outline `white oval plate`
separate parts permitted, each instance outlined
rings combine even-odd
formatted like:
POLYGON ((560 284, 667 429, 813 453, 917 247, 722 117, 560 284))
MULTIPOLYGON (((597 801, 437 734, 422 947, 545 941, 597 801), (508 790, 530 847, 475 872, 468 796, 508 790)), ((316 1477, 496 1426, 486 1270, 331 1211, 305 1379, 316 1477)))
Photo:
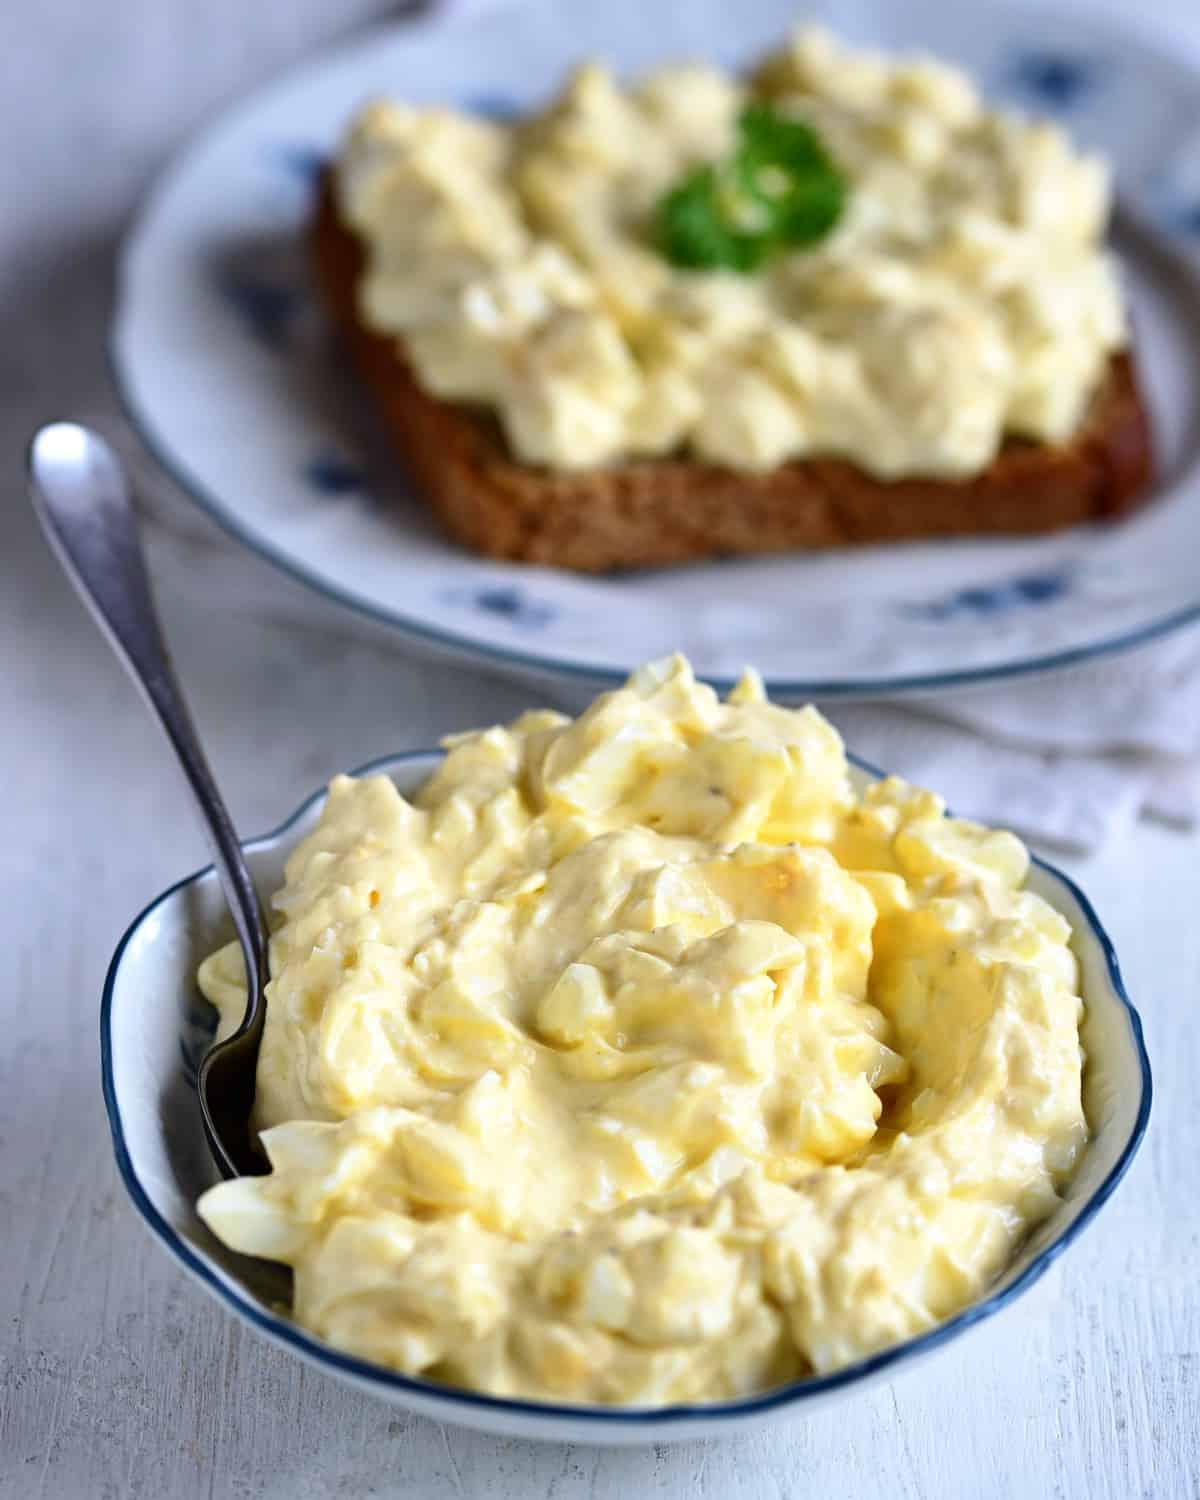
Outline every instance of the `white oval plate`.
MULTIPOLYGON (((1086 897, 1065 875, 1035 860, 1028 883, 1071 922, 1086 1008, 1082 1037, 1086 1052, 1085 1105, 1093 1135, 1055 1212, 1037 1228, 987 1296, 924 1335, 827 1376, 788 1385, 737 1402, 653 1409, 588 1407, 495 1398, 401 1375, 327 1345, 298 1327, 277 1309, 278 1283, 264 1263, 231 1253, 208 1231, 195 1212, 195 1200, 217 1177, 203 1135, 195 1092, 195 1068, 212 1035, 215 1015, 198 994, 194 977, 200 960, 233 935, 215 872, 210 868, 178 883, 143 910, 123 937, 108 971, 101 1012, 103 1089, 119 1169, 132 1201, 157 1239, 204 1288, 264 1337, 321 1368, 420 1414, 504 1435, 615 1444, 654 1443, 730 1433, 805 1411, 889 1379, 1010 1304, 1033 1285, 1094 1217, 1126 1171, 1147 1127, 1151 1100, 1151 1076, 1139 1019, 1125 991, 1112 945, 1086 897)), ((285 857, 317 822, 325 793, 318 793, 278 830, 246 846, 252 873, 264 893, 282 885, 285 857)), ((417 752, 374 763, 356 774, 386 773, 410 795, 441 759, 437 752, 417 752)), ((856 764, 856 784, 866 784, 880 773, 856 764)))
MULTIPOLYGON (((1200 301, 1194 273, 1160 233, 1130 232, 1122 242, 1143 366, 1158 431, 1162 494, 1147 512, 1112 530, 1083 530, 1042 539, 947 542, 739 560, 598 578, 474 558, 444 540, 411 496, 329 338, 310 288, 302 243, 315 177, 355 107, 376 92, 497 112, 524 109, 546 95, 572 60, 598 53, 633 71, 682 52, 738 65, 780 39, 796 19, 796 0, 659 0, 649 27, 644 0, 521 0, 464 19, 402 24, 375 34, 267 88, 222 117, 188 148, 151 193, 125 247, 112 345, 114 369, 128 410, 150 447, 194 497, 242 541, 322 592, 402 632, 510 669, 593 688, 622 680, 639 662, 682 649, 706 678, 724 684, 753 660, 776 696, 854 696, 946 687, 1059 666, 1135 644, 1200 616, 1200 416, 1200 342, 1192 336, 1200 301)), ((850 8, 818 0, 807 14, 828 15, 847 38, 934 51, 968 65, 990 94, 1038 114, 1056 114, 1079 141, 1101 148, 1113 161, 1122 192, 1148 222, 1200 238, 1200 71, 1094 18, 938 0, 864 0, 850 8)))

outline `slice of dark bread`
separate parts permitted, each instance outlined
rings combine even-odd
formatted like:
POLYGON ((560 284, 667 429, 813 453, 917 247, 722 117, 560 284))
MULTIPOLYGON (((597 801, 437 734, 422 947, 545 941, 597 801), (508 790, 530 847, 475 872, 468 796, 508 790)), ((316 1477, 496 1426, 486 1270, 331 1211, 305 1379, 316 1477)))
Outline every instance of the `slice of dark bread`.
POLYGON ((990 466, 972 479, 881 481, 841 458, 794 460, 762 475, 741 472, 685 456, 633 461, 593 471, 564 473, 526 465, 510 453, 496 419, 486 412, 441 400, 421 388, 394 338, 379 335, 362 325, 356 293, 364 258, 358 238, 340 220, 327 177, 313 224, 312 253, 320 291, 424 501, 456 540, 484 555, 588 571, 669 564, 726 554, 745 554, 962 535, 1040 533, 1124 515, 1147 501, 1154 470, 1150 428, 1130 353, 1116 355, 1076 437, 1061 447, 1010 439, 990 466))

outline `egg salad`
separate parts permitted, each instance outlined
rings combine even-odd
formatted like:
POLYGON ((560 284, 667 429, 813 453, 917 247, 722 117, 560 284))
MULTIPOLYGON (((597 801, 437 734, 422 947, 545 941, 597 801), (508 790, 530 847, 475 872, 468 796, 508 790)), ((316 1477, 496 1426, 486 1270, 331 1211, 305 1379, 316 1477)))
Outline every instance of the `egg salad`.
POLYGON ((1099 158, 1078 153, 1058 127, 987 108, 963 71, 925 57, 890 59, 805 28, 745 78, 702 63, 668 65, 628 83, 599 61, 578 68, 547 107, 516 122, 494 122, 454 109, 374 101, 355 119, 335 163, 338 212, 365 249, 359 313, 366 327, 395 339, 422 386, 437 397, 492 409, 518 459, 555 470, 583 469, 680 452, 745 471, 767 471, 790 459, 837 455, 878 477, 965 478, 986 468, 1008 436, 1054 445, 1073 437, 1127 329, 1117 277, 1103 244, 1109 212, 1109 175, 1099 158))
MULTIPOLYGON (((409 802, 385 776, 334 779, 317 828, 290 854, 276 912, 254 1117, 271 1171, 214 1186, 199 1201, 201 1217, 230 1248, 294 1267, 294 1318, 331 1344, 397 1370, 498 1395, 576 1402, 653 1404, 723 1400, 838 1368, 925 1330, 977 1298, 1056 1198, 1085 1140, 1078 980, 1067 921, 1024 885, 1028 856, 1016 837, 945 816, 941 800, 892 778, 855 792, 839 735, 816 710, 775 707, 750 673, 724 703, 678 656, 645 666, 574 720, 546 710, 450 740, 442 764, 409 802)), ((228 1031, 245 1004, 242 962, 234 944, 206 959, 198 977, 228 1031)))

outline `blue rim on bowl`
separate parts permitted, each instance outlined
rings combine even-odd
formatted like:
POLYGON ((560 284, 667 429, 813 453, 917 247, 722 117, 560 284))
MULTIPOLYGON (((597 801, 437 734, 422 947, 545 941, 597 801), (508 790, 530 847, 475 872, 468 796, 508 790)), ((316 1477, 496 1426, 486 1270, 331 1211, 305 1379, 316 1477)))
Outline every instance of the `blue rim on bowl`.
MULTIPOLYGON (((129 1150, 114 1082, 111 1025, 114 990, 124 954, 145 921, 175 894, 212 871, 210 866, 183 878, 151 901, 132 922, 120 941, 105 977, 100 1020, 102 1087, 119 1172, 132 1201, 150 1229, 172 1255, 226 1305, 267 1335, 334 1371, 387 1391, 412 1393, 450 1406, 537 1418, 560 1418, 601 1428, 659 1424, 677 1427, 766 1413, 832 1393, 936 1349, 1003 1309, 1034 1285, 1089 1224, 1123 1178, 1146 1132, 1152 1100, 1152 1077, 1140 1017, 1127 992, 1113 945, 1089 899, 1072 879, 1050 863, 1033 854, 1032 863, 1063 884, 1102 951, 1111 988, 1125 1011, 1140 1070, 1141 1094, 1136 1118, 1118 1158, 1073 1221, 1009 1284, 923 1334, 828 1375, 816 1376, 730 1402, 659 1407, 606 1407, 534 1401, 493 1396, 404 1375, 340 1351, 271 1312, 221 1279, 161 1214, 140 1181, 129 1150)), ((314 792, 277 828, 246 843, 247 850, 281 841, 326 795, 324 789, 314 792)), ((355 776, 383 774, 414 760, 428 760, 439 752, 414 751, 378 758, 350 773, 355 776)), ((849 763, 876 779, 884 773, 852 753, 849 763)))

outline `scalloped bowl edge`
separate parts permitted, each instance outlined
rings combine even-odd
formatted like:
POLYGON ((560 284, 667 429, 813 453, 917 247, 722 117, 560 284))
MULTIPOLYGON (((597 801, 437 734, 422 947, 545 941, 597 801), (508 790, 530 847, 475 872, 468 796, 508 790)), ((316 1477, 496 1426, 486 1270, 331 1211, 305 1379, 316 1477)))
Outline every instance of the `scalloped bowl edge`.
MULTIPOLYGON (((1087 1008, 1082 1038, 1088 1055, 1084 1092, 1093 1135, 1057 1210, 1032 1233, 1006 1272, 983 1298, 926 1333, 842 1370, 727 1403, 659 1408, 607 1408, 502 1399, 404 1376, 337 1350, 299 1328, 271 1305, 271 1282, 258 1263, 228 1252, 207 1230, 194 1211, 195 1198, 216 1176, 205 1146, 194 1091, 194 1064, 212 1021, 194 986, 195 965, 232 930, 211 866, 175 884, 144 908, 121 939, 106 976, 101 1011, 102 1087, 118 1168, 134 1205, 161 1245, 214 1297, 270 1341, 382 1398, 423 1415, 508 1436, 615 1444, 654 1443, 724 1434, 802 1411, 899 1373, 1013 1302, 1036 1282, 1093 1219, 1125 1173, 1145 1133, 1151 1105, 1151 1074, 1139 1017, 1127 994, 1115 951, 1090 901, 1070 878, 1035 856, 1028 883, 1067 917, 1073 929, 1087 1008)), ((322 790, 312 795, 279 828, 245 845, 255 880, 268 891, 279 886, 285 854, 314 825, 325 797, 322 790)), ((440 751, 420 751, 381 758, 353 774, 390 774, 403 791, 412 791, 440 758, 440 751)), ((859 783, 879 778, 880 771, 851 757, 859 783)))

